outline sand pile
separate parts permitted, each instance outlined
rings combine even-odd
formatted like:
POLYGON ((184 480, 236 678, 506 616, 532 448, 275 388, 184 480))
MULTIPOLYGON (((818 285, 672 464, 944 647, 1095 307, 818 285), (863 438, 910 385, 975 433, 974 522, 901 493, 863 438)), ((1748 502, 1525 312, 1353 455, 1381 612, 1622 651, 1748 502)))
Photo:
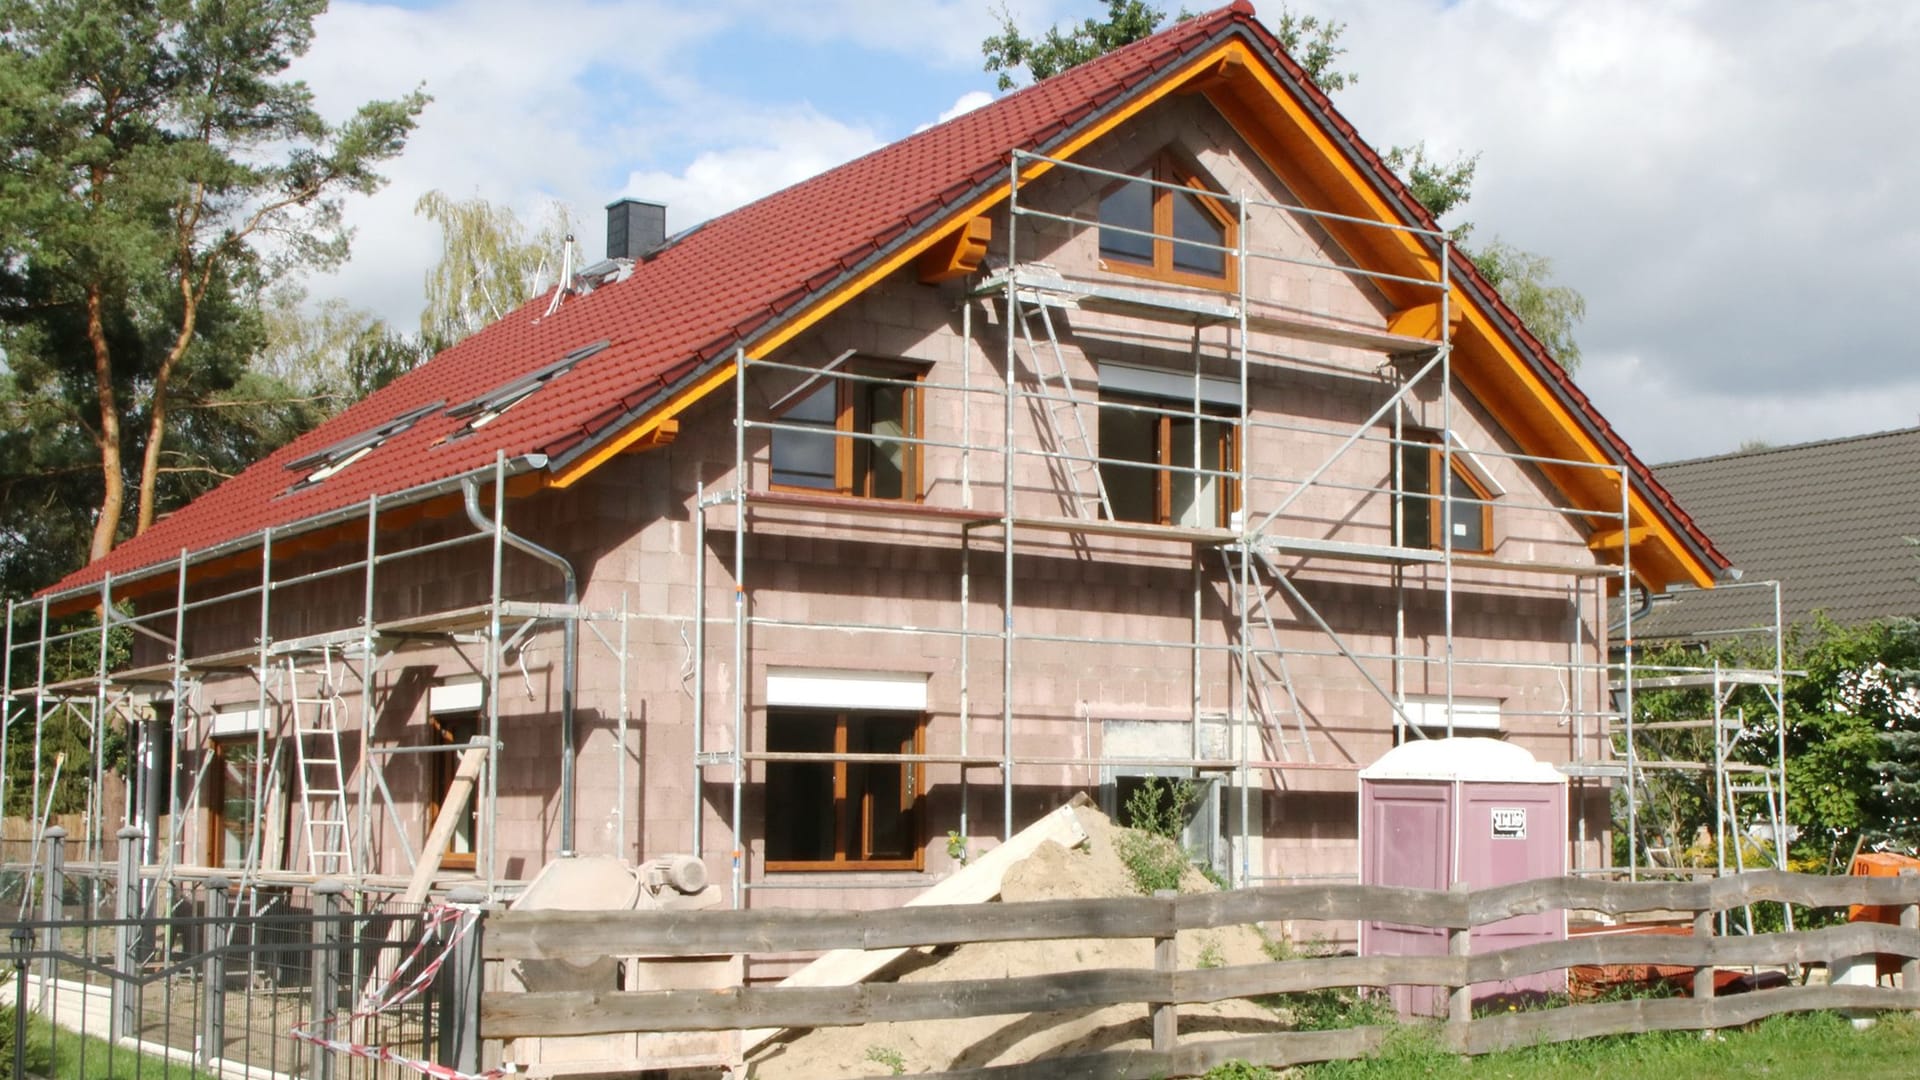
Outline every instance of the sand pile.
MULTIPOLYGON (((1147 1006, 1128 1004, 1095 1009, 818 1029, 778 1042, 758 1056, 750 1075, 765 1080, 893 1075, 895 1063, 907 1074, 1005 1064, 1076 1053, 1151 1046, 1147 1006)), ((1151 941, 1078 939, 1056 941, 971 944, 902 961, 900 982, 987 979, 1101 968, 1152 968, 1151 941)), ((1118 829, 1095 808, 1075 808, 1089 843, 1071 851, 1050 841, 1007 872, 1001 898, 1008 902, 1138 895, 1112 844, 1118 829)), ((1180 1007, 1178 1024, 1183 1042, 1282 1029, 1283 1025, 1271 1011, 1247 1001, 1180 1007)), ((1261 935, 1249 926, 1180 933, 1178 943, 1182 969, 1266 962, 1261 935)), ((1182 883, 1182 892, 1211 892, 1215 886, 1191 869, 1182 883)))

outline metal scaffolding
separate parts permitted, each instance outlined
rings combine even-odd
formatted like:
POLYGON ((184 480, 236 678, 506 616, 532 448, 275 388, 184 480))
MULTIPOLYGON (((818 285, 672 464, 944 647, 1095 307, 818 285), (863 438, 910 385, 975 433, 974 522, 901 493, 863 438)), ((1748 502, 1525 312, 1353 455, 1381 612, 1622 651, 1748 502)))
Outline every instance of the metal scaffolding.
MULTIPOLYGON (((1357 769, 1316 755, 1314 725, 1299 706, 1287 661, 1310 656, 1349 662, 1392 713, 1395 741, 1455 729, 1455 672, 1464 667, 1550 669, 1572 689, 1555 720, 1570 727, 1575 760, 1606 755, 1605 642, 1584 638, 1583 613, 1603 612, 1608 589, 1625 594, 1633 578, 1630 547, 1616 566, 1503 559, 1454 550, 1452 516, 1465 499, 1408 492, 1400 475, 1400 448, 1418 445, 1401 428, 1416 388, 1435 387, 1445 433, 1453 433, 1451 238, 1442 232, 1342 215, 1250 196, 1206 193, 1238 222, 1232 246, 1215 248, 1240 268, 1234 293, 1118 286, 1111 279, 1077 280, 1019 256, 1023 226, 1038 222, 1149 237, 1147 233, 1023 203, 1024 172, 1075 173, 1101 185, 1142 184, 1193 193, 1179 185, 1016 151, 1012 154, 1005 263, 969 292, 961 310, 965 355, 959 383, 900 379, 854 370, 851 350, 822 367, 735 355, 734 455, 731 484, 697 494, 695 684, 704 690, 718 667, 727 711, 716 720, 696 690, 692 821, 699 851, 708 769, 722 770, 734 830, 732 898, 741 907, 750 889, 821 887, 752 877, 744 815, 751 769, 769 762, 895 761, 958 767, 960 782, 959 836, 969 837, 969 772, 998 772, 1002 837, 1015 832, 1015 772, 1025 765, 1086 769, 1093 784, 1104 767, 1152 765, 1229 778, 1239 793, 1234 881, 1241 885, 1271 879, 1249 862, 1253 786, 1265 791, 1289 771, 1357 769), (756 628, 862 637, 898 633, 959 640, 958 753, 894 755, 753 750, 749 671, 756 628), (859 516, 916 530, 912 543, 947 534, 960 550, 958 625, 914 627, 763 615, 755 611, 747 554, 762 518, 784 509, 859 516), (806 430, 779 418, 777 405, 827 380, 868 386, 896 384, 960 399, 962 440, 838 431, 835 437, 942 451, 960 460, 957 506, 799 494, 754 480, 755 461, 777 432, 806 430), (1020 745, 1013 684, 1022 646, 1031 643, 1185 650, 1193 665, 1192 755, 1153 760, 1095 754, 1040 755, 1020 745), (1117 537, 1188 549, 1192 559, 1192 634, 1186 641, 1055 634, 1024 625, 1015 555, 1026 544, 1062 540, 1080 552, 1095 537, 1117 537), (1242 505, 1228 526, 1145 524, 1116 520, 1100 467, 1133 464, 1102 456, 1087 435, 1087 408, 1186 419, 1195 435, 1188 466, 1159 464, 1164 472, 1229 483, 1240 496, 1267 489, 1271 502, 1242 505), (1192 330, 1192 401, 1159 407, 1087 400, 1062 355, 1055 313, 1151 320, 1192 330), (1336 429, 1252 415, 1249 374, 1266 356, 1309 370, 1313 360, 1277 351, 1304 341, 1379 352, 1386 392, 1363 423, 1336 429), (1254 300, 1246 268, 1262 260, 1434 291, 1439 340, 1410 337, 1254 300), (1572 639, 1564 663, 1459 655, 1454 615, 1457 575, 1501 576, 1503 589, 1540 589, 1566 602, 1572 639), (1250 212, 1409 234, 1434 254, 1435 278, 1411 278, 1250 244, 1250 212), (1436 547, 1354 542, 1306 535, 1293 508, 1310 490, 1392 498, 1396 539, 1407 500, 1428 499, 1442 520, 1436 547), (1294 582, 1320 567, 1388 567, 1397 604, 1392 652, 1357 648, 1294 582), (715 530, 728 535, 732 628, 725 662, 709 660, 704 555, 715 530), (1230 755, 1202 752, 1201 667, 1208 658, 1226 663, 1238 691, 1224 723, 1232 734, 1230 755), (1333 447, 1304 475, 1279 476, 1254 471, 1247 439, 1284 434, 1325 440, 1333 447), (975 644, 998 649, 999 747, 977 746, 975 644), (1000 626, 972 626, 976 550, 999 554, 1000 626), (1002 378, 976 385, 973 372, 976 307, 1005 332, 1002 378), (1394 463, 1389 487, 1365 486, 1337 479, 1335 466, 1359 445, 1386 452, 1394 463), (1435 672, 1445 688, 1441 725, 1409 718, 1404 691, 1414 670, 1435 672), (1238 385, 1238 414, 1226 419, 1202 408, 1203 362, 1225 361, 1238 385), (1408 634, 1409 593, 1438 592, 1442 627, 1438 650, 1415 648, 1408 634), (1199 443, 1201 419, 1232 422, 1239 449, 1232 464, 1206 468, 1199 443), (763 415, 749 410, 749 383, 761 378, 800 383, 763 415), (1206 641, 1202 611, 1225 591, 1231 634, 1206 641), (1276 619, 1320 632, 1320 648, 1282 647, 1276 619), (1043 462, 1054 488, 1035 492, 1015 467, 1019 460, 1043 462), (997 446, 973 439, 976 410, 1001 417, 997 446), (999 459, 998 483, 977 483, 974 461, 999 459), (1224 331, 1225 352, 1204 350, 1202 331, 1224 331), (1022 446, 1020 416, 1034 417, 1037 438, 1022 446), (1416 570, 1438 575, 1438 589, 1408 580, 1416 570), (1064 513, 1038 512, 1050 498, 1064 513), (1263 359, 1249 356, 1257 333, 1263 359)), ((1624 528, 1631 507, 1626 463, 1568 461, 1488 449, 1473 453, 1525 469, 1598 470, 1619 493, 1618 510, 1503 500, 1510 509, 1546 510, 1592 526, 1624 528)), ((1440 445, 1440 477, 1450 477, 1459 447, 1451 436, 1440 445)))
MULTIPOLYGON (((538 462, 510 462, 499 454, 491 468, 424 488, 369 498, 364 507, 336 519, 265 530, 207 551, 181 551, 171 567, 141 573, 137 605, 125 576, 104 575, 85 625, 62 628, 54 620, 55 597, 8 602, 4 660, 7 686, 24 662, 36 673, 32 684, 8 691, 0 734, 0 800, 17 801, 5 759, 29 720, 35 764, 29 801, 36 840, 50 818, 56 779, 40 770, 39 735, 63 709, 85 726, 95 777, 87 791, 80 864, 106 865, 105 840, 124 825, 140 828, 144 873, 162 881, 178 876, 235 875, 243 899, 259 886, 295 885, 333 877, 361 892, 398 893, 439 862, 407 837, 415 822, 399 810, 382 763, 401 754, 460 754, 468 745, 417 746, 377 741, 383 690, 377 678, 392 659, 410 650, 443 648, 483 686, 483 745, 500 746, 500 683, 513 655, 535 632, 558 627, 566 638, 564 737, 570 740, 578 628, 584 626, 617 662, 617 737, 624 747, 630 726, 628 610, 588 611, 570 594, 564 603, 511 600, 505 590, 506 553, 510 548, 551 564, 560 558, 512 532, 505 521, 508 480, 538 462), (189 820, 205 820, 212 742, 224 716, 240 718, 239 739, 252 736, 252 808, 239 867, 186 851, 189 820), (398 563, 443 553, 485 560, 489 593, 479 602, 450 609, 381 616, 381 573, 398 563), (276 543, 326 524, 361 525, 365 535, 361 556, 304 570, 276 572, 276 543), (292 591, 321 582, 359 591, 358 619, 323 631, 276 637, 275 629, 298 611, 276 614, 276 604, 301 606, 292 591), (465 499, 470 532, 382 547, 382 531, 400 533, 381 516, 435 497, 465 499), (251 604, 257 629, 253 645, 195 653, 190 619, 251 604), (113 821, 107 821, 105 773, 110 729, 119 724, 131 738, 124 804, 113 821), (98 642, 93 674, 49 682, 49 652, 90 640, 98 642), (233 680, 252 680, 254 709, 221 715, 206 704, 206 684, 227 681, 229 706, 233 680), (220 591, 197 588, 202 579, 235 580, 208 564, 258 551, 258 579, 220 591), (407 874, 374 874, 376 824, 398 843, 407 874), (292 789, 298 791, 301 824, 275 817, 292 789), (172 603, 156 601, 155 579, 172 577, 172 603), (113 667, 116 650, 146 661, 113 667), (491 489, 491 516, 479 506, 483 486, 491 489), (168 745, 155 737, 164 715, 168 745), (29 621, 38 628, 30 637, 16 632, 29 621)), ((498 760, 490 750, 474 795, 479 826, 473 878, 493 892, 512 888, 498 860, 498 760)), ((619 768, 618 843, 628 836, 625 753, 619 768)), ((563 822, 562 847, 574 844, 571 819, 563 822)), ((417 822, 423 841, 431 823, 417 822)))
MULTIPOLYGON (((1668 836, 1663 847, 1642 842, 1641 804, 1661 776, 1692 775, 1703 777, 1706 799, 1712 806, 1712 874, 1749 870, 1747 848, 1754 844, 1766 865, 1782 871, 1788 868, 1785 685, 1790 672, 1786 670, 1782 588, 1779 581, 1742 581, 1719 585, 1717 590, 1758 590, 1770 594, 1769 620, 1691 637, 1680 643, 1707 647, 1709 638, 1747 642, 1759 666, 1732 666, 1704 650, 1700 664, 1652 664, 1635 661, 1640 644, 1631 635, 1632 604, 1622 605, 1629 629, 1610 687, 1620 704, 1618 718, 1609 724, 1609 734, 1624 762, 1619 771, 1627 816, 1628 874, 1685 872, 1673 853, 1683 839, 1668 836), (1648 692, 1700 692, 1681 704, 1689 714, 1673 719, 1642 719, 1648 692), (1736 694, 1749 687, 1758 689, 1762 707, 1753 711, 1733 701, 1736 694), (1704 747, 1674 746, 1692 732, 1707 734, 1704 747)), ((1785 916, 1791 929, 1791 908, 1785 916)))
MULTIPOLYGON (((1631 475, 1625 461, 1570 461, 1460 443, 1452 353, 1453 245, 1447 233, 1321 211, 1254 196, 1204 193, 1236 222, 1229 244, 1211 248, 1239 269, 1230 292, 1075 278, 1021 253, 1037 229, 1153 236, 1028 201, 1039 174, 1074 175, 1094 186, 1141 184, 1193 194, 1182 185, 1014 151, 1003 261, 962 296, 959 382, 901 378, 848 364, 852 350, 825 366, 735 354, 731 478, 693 492, 692 611, 646 614, 691 625, 691 850, 705 854, 708 799, 725 805, 736 907, 755 889, 824 887, 754 875, 744 809, 753 770, 772 762, 893 762, 957 770, 959 837, 974 835, 972 785, 995 773, 1001 836, 1015 832, 1018 769, 1082 770, 1092 786, 1112 767, 1150 767, 1223 780, 1237 796, 1230 850, 1235 884, 1272 880, 1251 858, 1256 798, 1284 790, 1289 776, 1355 770, 1361 763, 1330 752, 1329 731, 1301 702, 1300 664, 1342 665, 1385 705, 1395 742, 1455 731, 1459 672, 1524 672, 1562 688, 1559 705, 1503 713, 1564 728, 1575 787, 1635 778, 1633 611, 1625 611, 1623 663, 1607 662, 1606 597, 1633 592, 1632 546, 1623 541, 1619 565, 1506 557, 1456 550, 1455 514, 1496 505, 1491 496, 1453 492, 1455 466, 1491 462, 1528 475, 1593 473, 1619 503, 1605 508, 1507 492, 1497 506, 1631 535, 1631 475), (752 746, 755 631, 949 639, 958 657, 957 748, 949 753, 778 752, 752 746), (797 493, 755 480, 755 465, 775 433, 805 429, 749 406, 751 385, 794 394, 823 382, 908 387, 958 402, 961 438, 835 431, 833 439, 896 444, 958 460, 957 494, 932 503, 797 493), (861 521, 895 542, 959 553, 955 622, 942 626, 802 618, 756 608, 748 557, 768 518, 786 514, 861 521), (1074 645, 1185 655, 1191 676, 1187 752, 1150 758, 1095 752, 1089 731, 1083 753, 1040 752, 1025 744, 1014 688, 1024 649, 1074 645), (1065 547, 1081 559, 1109 540, 1142 545, 1189 567, 1185 635, 1066 634, 1035 620, 1016 555, 1065 547), (1087 411, 1179 422, 1192 434, 1184 459, 1153 466, 1192 493, 1228 490, 1235 505, 1224 520, 1153 524, 1117 519, 1103 469, 1141 464, 1111 456, 1089 435, 1087 411), (1062 350, 1061 319, 1141 322, 1192 335, 1186 397, 1147 404, 1092 399, 1062 350), (1249 268, 1269 263, 1433 296, 1436 337, 1402 334, 1251 296, 1249 268), (1565 657, 1529 659, 1461 651, 1455 599, 1464 587, 1538 598, 1566 617, 1565 657), (1393 274, 1252 241, 1266 219, 1313 229, 1382 230, 1416 244, 1435 269, 1430 279, 1393 274), (1253 410, 1253 385, 1279 371, 1369 382, 1366 415, 1359 423, 1318 423, 1253 410), (1391 648, 1364 643, 1301 582, 1362 571, 1383 576, 1392 595, 1391 648), (1308 511, 1309 495, 1351 504, 1391 500, 1388 540, 1354 539, 1308 511), (1312 444, 1318 456, 1274 471, 1248 450, 1258 438, 1312 444), (1409 490, 1403 458, 1416 447, 1436 454, 1436 492, 1409 490), (1421 394, 1436 403, 1442 437, 1436 446, 1407 433, 1421 394), (731 612, 710 612, 708 558, 720 540, 731 612), (1424 503, 1438 522, 1433 545, 1405 543, 1408 507, 1424 503), (1373 373, 1315 358, 1305 346, 1354 349, 1380 358, 1373 373), (1390 461, 1386 483, 1358 483, 1341 466, 1360 453, 1390 461), (1233 459, 1206 463, 1203 424, 1231 429, 1233 459), (1209 378, 1238 388, 1227 413, 1203 400, 1209 378), (1437 713, 1408 711, 1415 684, 1438 688, 1437 713), (1004 348, 976 352, 975 327, 998 322, 1004 348), (1601 690, 1613 672, 1625 702, 1616 712, 1601 690), (998 745, 984 745, 975 722, 998 719, 998 745), (1412 624, 1430 609, 1439 626, 1431 641, 1412 624), (1624 766, 1613 760, 1614 732, 1625 725, 1624 766), (997 606, 996 625, 980 625, 974 607, 997 606), (1224 744, 1207 744, 1204 724, 1224 730, 1224 744), (1206 687, 1222 688, 1224 706, 1209 707, 1206 687)), ((617 660, 620 852, 629 850, 630 611, 587 610, 571 565, 506 527, 508 482, 544 461, 498 457, 489 470, 367 500, 364 507, 258 533, 138 574, 140 604, 127 603, 129 579, 105 575, 95 598, 60 597, 65 608, 95 607, 93 625, 59 627, 51 597, 8 604, 4 661, 6 724, 0 728, 0 786, 12 735, 34 732, 33 816, 43 825, 54 783, 40 772, 39 734, 57 713, 85 724, 97 773, 109 728, 154 732, 159 709, 171 713, 170 746, 138 737, 125 809, 110 823, 102 782, 89 791, 85 857, 101 862, 109 827, 148 824, 144 861, 158 877, 195 872, 181 823, 203 807, 209 757, 191 778, 167 777, 164 762, 186 762, 220 722, 203 699, 207 680, 254 679, 254 790, 350 757, 355 768, 312 793, 339 792, 341 846, 304 827, 304 851, 272 850, 265 828, 250 828, 242 877, 262 883, 347 875, 365 889, 395 891, 408 882, 372 874, 375 822, 397 834, 410 869, 433 854, 414 851, 381 762, 425 748, 378 743, 382 667, 405 649, 445 648, 484 685, 484 744, 500 746, 500 680, 529 634, 558 627, 565 635, 561 853, 574 850, 572 713, 581 627, 617 660), (389 617, 380 606, 383 567, 432 555, 487 566, 487 596, 468 606, 389 617), (276 597, 319 582, 360 593, 359 618, 328 630, 277 636, 276 597), (360 557, 293 572, 276 562, 280 544, 330 525, 366 530, 360 557), (398 506, 460 499, 470 531, 383 547, 398 506), (193 652, 189 618, 247 604, 258 631, 252 646, 193 652), (561 603, 509 599, 502 570, 509 549, 562 572, 567 592, 561 603), (88 641, 98 653, 92 674, 49 681, 49 654, 88 641), (204 583, 227 582, 257 552, 259 577, 213 594, 204 583), (333 712, 332 735, 296 720, 314 702, 333 712), (117 640, 158 661, 113 665, 117 640), (348 739, 350 754, 299 743, 302 738, 348 739), (153 579, 171 574, 173 602, 160 603, 153 579), (173 829, 156 847, 160 797, 173 829)), ((511 888, 499 860, 499 762, 489 753, 480 782, 475 876, 496 893, 511 888)))

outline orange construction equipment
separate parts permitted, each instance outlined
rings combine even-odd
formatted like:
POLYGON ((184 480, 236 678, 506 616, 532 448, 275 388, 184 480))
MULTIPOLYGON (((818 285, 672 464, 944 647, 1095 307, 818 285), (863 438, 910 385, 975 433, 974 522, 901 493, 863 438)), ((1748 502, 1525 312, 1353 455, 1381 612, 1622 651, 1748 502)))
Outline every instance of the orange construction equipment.
MULTIPOLYGON (((1896 877, 1904 870, 1911 869, 1920 873, 1920 858, 1890 853, 1862 853, 1854 855, 1848 873, 1853 876, 1896 877)), ((1849 907, 1848 922, 1868 921, 1898 925, 1900 917, 1900 907, 1855 904, 1849 907)), ((1882 978, 1899 971, 1904 958, 1887 954, 1878 954, 1876 965, 1877 975, 1882 978)))

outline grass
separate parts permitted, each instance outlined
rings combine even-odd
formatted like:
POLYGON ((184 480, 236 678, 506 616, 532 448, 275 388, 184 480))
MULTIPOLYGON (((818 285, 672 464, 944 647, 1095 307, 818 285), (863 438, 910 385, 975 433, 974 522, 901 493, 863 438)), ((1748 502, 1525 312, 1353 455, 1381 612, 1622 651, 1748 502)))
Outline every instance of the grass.
MULTIPOLYGON (((101 1078, 148 1077, 157 1080, 212 1080, 211 1076, 180 1062, 169 1061, 110 1044, 104 1040, 63 1030, 56 1032, 38 1016, 29 1016, 25 1060, 27 1075, 55 1080, 97 1080, 101 1078)), ((12 1007, 0 1007, 0 1080, 12 1080, 14 1016, 12 1007)))
POLYGON ((1844 1076, 1847 1080, 1890 1080, 1920 1073, 1920 1020, 1904 1015, 1887 1015, 1871 1031, 1855 1032, 1847 1020, 1830 1012, 1773 1017, 1710 1040, 1695 1032, 1666 1032, 1632 1036, 1615 1036, 1517 1050, 1465 1059, 1440 1049, 1428 1027, 1411 1026, 1395 1036, 1376 1058, 1304 1067, 1298 1074, 1307 1080, 1443 1080, 1447 1078, 1531 1078, 1617 1076, 1698 1080, 1747 1080, 1754 1077, 1844 1076))

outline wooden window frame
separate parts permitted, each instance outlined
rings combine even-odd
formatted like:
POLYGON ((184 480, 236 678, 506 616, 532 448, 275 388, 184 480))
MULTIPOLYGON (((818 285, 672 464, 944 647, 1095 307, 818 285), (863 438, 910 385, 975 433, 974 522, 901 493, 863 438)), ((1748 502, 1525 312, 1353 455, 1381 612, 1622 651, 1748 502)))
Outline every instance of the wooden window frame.
MULTIPOLYGON (((924 439, 925 421, 925 367, 902 361, 862 360, 853 363, 845 373, 826 373, 819 377, 832 380, 836 388, 834 433, 872 435, 870 419, 867 432, 856 427, 858 395, 862 389, 878 385, 914 384, 900 387, 905 397, 903 440, 924 439), (867 377, 890 380, 882 384, 867 381, 867 377)), ((773 491, 917 503, 924 501, 923 446, 917 441, 903 442, 905 457, 901 496, 884 496, 872 494, 872 468, 860 469, 860 454, 872 452, 872 440, 835 437, 833 488, 780 483, 773 480, 772 443, 788 431, 772 430, 769 441, 769 490, 773 491)), ((809 386, 774 414, 774 420, 780 423, 787 412, 822 388, 809 386)))
MULTIPOLYGON (((1444 533, 1446 521, 1445 504, 1454 501, 1450 484, 1442 486, 1441 491, 1410 492, 1406 475, 1401 475, 1399 488, 1402 498, 1398 527, 1403 534, 1407 531, 1404 524, 1405 507, 1416 501, 1427 507, 1428 525, 1425 537, 1401 537, 1401 546, 1434 551, 1448 550, 1444 533)), ((1496 545, 1494 531, 1493 496, 1462 462, 1456 451, 1452 456, 1453 475, 1465 483, 1477 504, 1473 508, 1479 511, 1482 546, 1470 547, 1455 543, 1450 548, 1456 554, 1492 555, 1496 545)), ((1434 487, 1433 478, 1441 475, 1446 456, 1439 433, 1425 430, 1407 433, 1400 448, 1402 471, 1408 454, 1421 448, 1408 443, 1425 443, 1427 486, 1434 487)))
MULTIPOLYGON (((856 763, 838 759, 830 763, 833 770, 834 822, 833 826, 834 856, 831 860, 765 860, 766 872, 825 872, 924 869, 925 833, 923 812, 925 803, 925 767, 915 760, 897 763, 903 774, 902 796, 912 804, 902 809, 914 845, 911 859, 877 859, 850 857, 846 849, 849 767, 856 764, 871 768, 883 767, 883 763, 856 763)), ((847 754, 850 721, 869 716, 914 719, 911 754, 925 753, 926 719, 924 714, 854 709, 826 710, 793 708, 768 710, 768 726, 787 720, 798 723, 834 723, 834 754, 847 754)), ((872 808, 870 792, 860 801, 861 837, 870 845, 872 808)), ((783 763, 767 762, 769 769, 783 763)), ((771 813, 776 809, 769 805, 764 812, 771 813)))
MULTIPOLYGON (((226 776, 227 758, 226 747, 242 745, 257 749, 257 738, 252 733, 207 739, 204 751, 211 756, 202 802, 202 818, 205 827, 204 850, 206 867, 237 870, 244 867, 227 867, 224 862, 226 834, 228 819, 225 809, 227 790, 226 776)), ((275 853, 270 846, 271 837, 266 831, 273 826, 275 815, 265 792, 255 792, 253 799, 255 809, 253 828, 259 835, 263 868, 267 858, 275 853)), ((285 827, 289 822, 282 816, 280 824, 285 827)), ((263 771, 262 780, 269 779, 263 771)))
MULTIPOLYGON (((1151 470, 1154 476, 1155 520, 1146 524, 1170 526, 1175 524, 1172 513, 1173 481, 1176 473, 1186 473, 1199 482, 1200 474, 1191 470, 1198 466, 1178 467, 1171 465, 1173 422, 1187 417, 1165 412, 1145 414, 1155 423, 1155 461, 1130 462, 1116 467, 1144 471, 1151 470)), ((1217 478, 1221 481, 1215 496, 1216 516, 1212 527, 1229 528, 1234 513, 1239 510, 1239 455, 1241 450, 1237 417, 1203 410, 1197 417, 1199 423, 1215 422, 1222 427, 1219 472, 1231 474, 1217 478)), ((1164 410, 1170 402, 1133 394, 1106 392, 1100 395, 1099 401, 1164 410)), ((1102 445, 1098 453, 1101 460, 1119 462, 1124 459, 1113 458, 1102 445)))
MULTIPOLYGON (((1159 182, 1147 187, 1153 196, 1153 259, 1150 265, 1110 255, 1099 243, 1096 227, 1096 246, 1102 270, 1164 282, 1230 292, 1239 288, 1238 221, 1219 201, 1226 195, 1205 183, 1198 171, 1170 151, 1163 151, 1134 175, 1159 182), (1222 256, 1223 274, 1216 276, 1178 268, 1175 263, 1174 199, 1182 193, 1159 184, 1175 184, 1196 194, 1195 202, 1222 227, 1222 256)), ((1132 182, 1123 180, 1103 189, 1096 204, 1095 218, 1108 197, 1132 182)))
MULTIPOLYGON (((427 818, 425 826, 429 833, 441 810, 442 802, 456 772, 465 746, 471 740, 457 740, 456 733, 448 730, 447 723, 464 721, 472 725, 476 737, 485 714, 477 710, 460 710, 428 715, 428 737, 430 745, 447 747, 430 755, 427 779, 427 818)), ((457 871, 473 871, 477 868, 476 851, 456 852, 451 849, 456 837, 450 834, 447 849, 442 852, 440 862, 442 869, 457 871)), ((466 809, 470 822, 470 841, 477 849, 480 825, 478 812, 479 794, 477 790, 469 794, 466 809)))

